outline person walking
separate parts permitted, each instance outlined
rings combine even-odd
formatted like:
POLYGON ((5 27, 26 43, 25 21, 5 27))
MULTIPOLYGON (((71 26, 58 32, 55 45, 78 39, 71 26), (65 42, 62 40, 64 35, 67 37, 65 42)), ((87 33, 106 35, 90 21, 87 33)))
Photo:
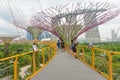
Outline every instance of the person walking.
POLYGON ((76 49, 77 50, 76 48, 78 44, 77 42, 75 43, 73 43, 72 46, 72 50, 75 57, 77 59, 76 49))
POLYGON ((57 42, 57 45, 58 49, 61 49, 61 43, 59 39, 57 42))

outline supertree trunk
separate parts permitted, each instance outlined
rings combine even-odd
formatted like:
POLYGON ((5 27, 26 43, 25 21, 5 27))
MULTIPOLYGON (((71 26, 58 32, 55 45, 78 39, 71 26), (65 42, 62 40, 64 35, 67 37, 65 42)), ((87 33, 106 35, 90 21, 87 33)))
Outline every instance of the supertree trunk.
POLYGON ((33 40, 39 40, 39 36, 42 31, 42 30, 32 26, 29 26, 27 30, 29 33, 30 31, 30 33, 32 36, 33 40))
MULTIPOLYGON (((36 67, 39 68, 40 67, 39 63, 40 64, 38 53, 38 52, 39 51, 35 52, 35 59, 36 67)), ((33 45, 36 45, 38 48, 39 42, 38 44, 38 40, 33 40, 33 45)))
POLYGON ((4 43, 4 57, 10 56, 9 55, 9 47, 10 43, 4 43))

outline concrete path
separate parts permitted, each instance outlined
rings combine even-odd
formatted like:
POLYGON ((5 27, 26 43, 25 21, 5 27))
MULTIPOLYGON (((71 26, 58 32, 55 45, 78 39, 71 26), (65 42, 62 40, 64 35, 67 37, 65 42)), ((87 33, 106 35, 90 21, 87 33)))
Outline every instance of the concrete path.
POLYGON ((87 66, 83 63, 73 57, 65 52, 61 52, 59 53, 55 56, 55 58, 45 67, 47 68, 45 68, 35 76, 30 80, 108 80, 102 76, 98 73, 87 66))

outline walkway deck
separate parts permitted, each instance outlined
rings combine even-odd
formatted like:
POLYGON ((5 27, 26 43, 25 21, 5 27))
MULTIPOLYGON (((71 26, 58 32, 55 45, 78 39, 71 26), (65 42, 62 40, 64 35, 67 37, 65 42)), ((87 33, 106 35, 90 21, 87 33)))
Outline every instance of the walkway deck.
POLYGON ((87 66, 85 66, 87 65, 83 63, 73 57, 65 52, 59 52, 51 62, 51 63, 48 64, 45 69, 44 69, 31 79, 32 80, 108 80, 102 76, 98 73, 87 66))

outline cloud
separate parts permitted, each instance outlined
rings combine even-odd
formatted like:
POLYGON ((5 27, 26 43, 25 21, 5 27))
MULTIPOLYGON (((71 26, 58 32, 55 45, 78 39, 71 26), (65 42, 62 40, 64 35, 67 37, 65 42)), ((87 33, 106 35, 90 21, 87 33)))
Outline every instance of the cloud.
POLYGON ((2 19, 0 19, 0 32, 2 33, 6 33, 17 34, 24 35, 22 34, 26 32, 16 27, 10 23, 5 21, 2 19), (19 33, 18 34, 18 32, 19 32, 19 33))
POLYGON ((3 0, 1 0, 0 3, 1 3, 0 8, 0 18, 4 19, 6 21, 11 21, 11 16, 9 11, 7 7, 7 5, 6 7, 4 2, 3 4, 3 0))
POLYGON ((16 29, 15 28, 12 24, 8 23, 2 19, 0 19, 0 25, 1 23, 0 28, 0 32, 6 33, 7 32, 11 33, 12 32, 16 29))

